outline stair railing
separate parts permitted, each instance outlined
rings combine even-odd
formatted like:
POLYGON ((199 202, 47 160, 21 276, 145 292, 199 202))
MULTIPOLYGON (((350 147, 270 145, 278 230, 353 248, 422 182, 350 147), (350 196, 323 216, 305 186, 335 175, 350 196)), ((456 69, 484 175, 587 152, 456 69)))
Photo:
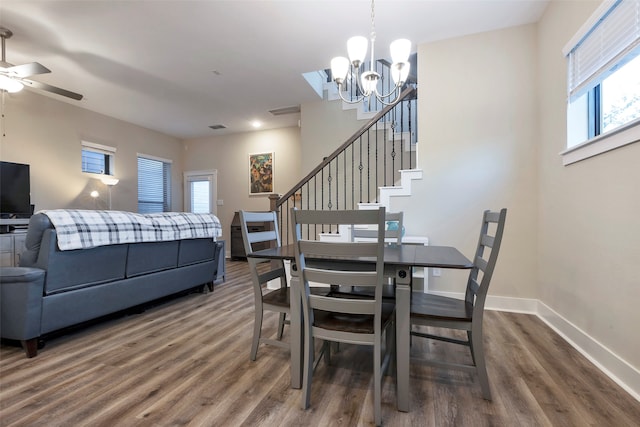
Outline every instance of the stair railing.
MULTIPOLYGON (((271 209, 278 212, 282 244, 292 243, 293 238, 289 221, 289 212, 291 208, 325 210, 341 210, 358 209, 360 203, 378 203, 378 188, 384 186, 395 186, 400 179, 400 170, 416 169, 417 117, 417 88, 407 86, 392 105, 386 106, 286 193, 280 197, 271 197, 271 209)), ((323 227, 319 229, 304 229, 305 238, 317 238, 319 233, 336 233, 335 227, 323 227)))

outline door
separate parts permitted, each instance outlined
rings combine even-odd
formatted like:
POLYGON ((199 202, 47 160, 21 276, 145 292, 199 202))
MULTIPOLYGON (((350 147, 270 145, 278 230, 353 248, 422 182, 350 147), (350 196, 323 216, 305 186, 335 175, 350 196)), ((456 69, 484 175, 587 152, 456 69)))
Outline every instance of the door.
POLYGON ((217 214, 217 170, 210 171, 193 171, 184 173, 184 195, 185 193, 184 209, 186 212, 201 213, 210 213, 217 214))

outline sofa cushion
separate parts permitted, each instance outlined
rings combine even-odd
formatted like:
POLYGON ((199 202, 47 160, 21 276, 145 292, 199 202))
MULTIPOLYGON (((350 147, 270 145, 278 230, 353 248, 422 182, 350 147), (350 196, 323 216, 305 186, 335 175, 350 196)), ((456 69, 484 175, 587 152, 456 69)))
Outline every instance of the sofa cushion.
POLYGON ((180 245, 179 247, 178 264, 179 267, 196 263, 202 262, 213 259, 215 255, 216 242, 210 238, 200 238, 198 239, 184 239, 179 241, 180 245))
POLYGON ((42 246, 38 260, 38 266, 42 265, 46 267, 45 295, 56 293, 121 279, 125 278, 125 272, 128 244, 104 246, 88 249, 81 249, 61 252, 57 246, 55 230, 46 230, 43 236, 42 246))
POLYGON ((168 241, 166 242, 154 242, 129 244, 129 248, 127 260, 126 273, 126 277, 134 277, 140 275, 173 268, 177 267, 179 243, 178 241, 168 241))

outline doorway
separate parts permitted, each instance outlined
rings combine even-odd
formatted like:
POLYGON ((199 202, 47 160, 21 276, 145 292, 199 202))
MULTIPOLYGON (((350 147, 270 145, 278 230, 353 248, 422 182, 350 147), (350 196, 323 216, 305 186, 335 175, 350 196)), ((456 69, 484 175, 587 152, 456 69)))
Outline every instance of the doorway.
POLYGON ((217 170, 209 171, 193 171, 184 173, 184 209, 186 212, 201 213, 212 213, 217 215, 217 170))

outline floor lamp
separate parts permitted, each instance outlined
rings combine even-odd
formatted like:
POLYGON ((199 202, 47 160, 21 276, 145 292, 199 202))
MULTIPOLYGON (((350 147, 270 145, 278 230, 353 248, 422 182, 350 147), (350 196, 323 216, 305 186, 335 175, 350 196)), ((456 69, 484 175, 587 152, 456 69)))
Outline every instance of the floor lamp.
POLYGON ((113 209, 112 208, 112 200, 111 195, 112 187, 118 183, 119 179, 112 176, 106 176, 101 178, 101 181, 108 187, 109 201, 109 210, 113 209))

